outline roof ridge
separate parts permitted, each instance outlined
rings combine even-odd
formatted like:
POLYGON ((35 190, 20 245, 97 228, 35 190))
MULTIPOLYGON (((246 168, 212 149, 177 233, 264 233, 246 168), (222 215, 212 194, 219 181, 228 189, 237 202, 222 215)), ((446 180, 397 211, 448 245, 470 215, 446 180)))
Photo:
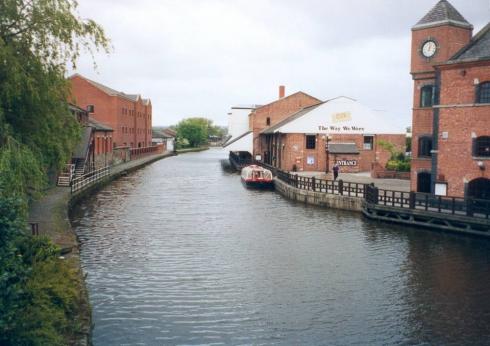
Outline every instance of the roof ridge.
MULTIPOLYGON (((69 77, 70 79, 76 76, 77 76, 85 80, 96 87, 97 88, 107 94, 111 96, 118 96, 127 99, 131 101, 136 102, 137 102, 140 98, 144 104, 144 99, 143 99, 140 94, 128 94, 122 91, 119 91, 103 84, 90 79, 78 73, 75 73, 69 77)), ((150 101, 150 98, 146 100, 150 101)))
POLYGON ((268 106, 272 104, 283 100, 298 94, 302 94, 312 98, 320 102, 324 102, 323 101, 317 98, 302 91, 298 91, 294 93, 276 100, 263 105, 254 109, 254 111, 255 111, 264 107, 268 106))

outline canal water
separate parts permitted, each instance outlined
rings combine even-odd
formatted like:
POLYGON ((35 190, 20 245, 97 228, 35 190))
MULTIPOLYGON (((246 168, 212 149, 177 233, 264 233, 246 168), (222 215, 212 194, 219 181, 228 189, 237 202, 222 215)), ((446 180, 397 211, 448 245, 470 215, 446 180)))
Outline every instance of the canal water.
POLYGON ((82 203, 70 216, 81 242, 81 258, 93 308, 95 345, 276 345, 374 345, 378 344, 425 345, 471 345, 490 344, 490 241, 369 222, 356 213, 322 209, 292 202, 273 192, 247 190, 241 185, 239 176, 223 172, 219 160, 227 155, 218 149, 161 160, 116 181, 82 203))

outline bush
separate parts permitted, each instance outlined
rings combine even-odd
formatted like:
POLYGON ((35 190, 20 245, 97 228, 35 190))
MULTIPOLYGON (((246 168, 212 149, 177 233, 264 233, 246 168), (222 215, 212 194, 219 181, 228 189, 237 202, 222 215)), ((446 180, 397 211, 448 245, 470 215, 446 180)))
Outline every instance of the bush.
POLYGON ((78 302, 80 298, 79 288, 81 284, 77 274, 68 261, 59 258, 59 250, 46 238, 21 237, 16 247, 15 262, 14 270, 11 282, 16 284, 9 289, 0 291, 0 345, 63 345, 67 343, 66 339, 76 328, 73 321, 77 311, 78 302))

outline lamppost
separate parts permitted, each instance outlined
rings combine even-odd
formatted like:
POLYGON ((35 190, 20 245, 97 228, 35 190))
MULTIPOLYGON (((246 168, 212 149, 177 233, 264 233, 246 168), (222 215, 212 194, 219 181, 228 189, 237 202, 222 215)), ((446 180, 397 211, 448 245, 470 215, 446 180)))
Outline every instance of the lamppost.
POLYGON ((330 170, 329 165, 329 142, 330 142, 332 138, 331 135, 325 135, 327 136, 323 136, 323 137, 325 141, 326 159, 326 173, 328 174, 330 170))

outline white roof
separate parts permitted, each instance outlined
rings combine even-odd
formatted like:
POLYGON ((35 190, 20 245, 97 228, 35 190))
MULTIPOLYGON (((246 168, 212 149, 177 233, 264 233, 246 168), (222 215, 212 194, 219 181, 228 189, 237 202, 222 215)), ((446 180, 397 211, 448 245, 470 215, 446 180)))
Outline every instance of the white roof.
POLYGON ((253 132, 250 131, 234 138, 232 138, 226 143, 224 147, 228 150, 231 151, 246 151, 250 153, 254 152, 253 151, 253 132))
POLYGON ((262 132, 267 133, 309 133, 313 134, 317 133, 334 134, 405 134, 406 130, 395 122, 391 115, 381 112, 372 110, 357 101, 347 97, 342 96, 302 110, 272 127, 262 132))

